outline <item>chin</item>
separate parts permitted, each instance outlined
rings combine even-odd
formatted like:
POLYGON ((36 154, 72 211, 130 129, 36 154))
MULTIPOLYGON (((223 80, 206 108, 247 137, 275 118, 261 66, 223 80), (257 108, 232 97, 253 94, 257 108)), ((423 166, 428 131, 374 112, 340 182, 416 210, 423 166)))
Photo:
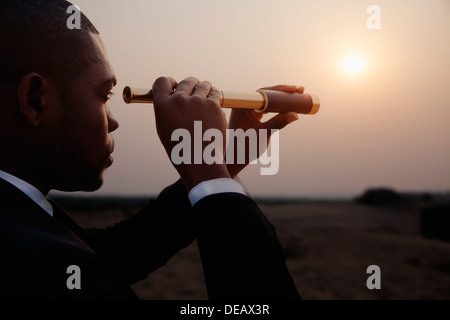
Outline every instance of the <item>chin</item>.
POLYGON ((81 191, 90 192, 96 191, 100 189, 103 184, 104 180, 103 179, 103 174, 101 173, 94 178, 87 180, 84 182, 82 188, 81 186, 81 191))
POLYGON ((68 185, 58 186, 52 189, 65 192, 76 192, 80 191, 87 192, 93 192, 99 190, 103 184, 103 181, 96 181, 98 182, 82 183, 84 184, 68 185))
POLYGON ((99 190, 103 184, 103 177, 101 173, 96 175, 92 175, 88 177, 78 177, 70 179, 64 179, 64 182, 60 184, 53 189, 67 192, 76 192, 78 191, 91 192, 99 190))
POLYGON ((98 181, 95 183, 90 184, 85 186, 81 191, 88 192, 93 192, 99 190, 103 184, 103 180, 99 181, 98 181))

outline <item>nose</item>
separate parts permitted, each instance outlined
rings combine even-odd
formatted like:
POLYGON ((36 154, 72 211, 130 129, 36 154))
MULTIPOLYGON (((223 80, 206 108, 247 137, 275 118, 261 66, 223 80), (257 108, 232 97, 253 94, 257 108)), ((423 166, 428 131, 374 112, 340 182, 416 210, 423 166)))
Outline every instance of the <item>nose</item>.
POLYGON ((114 131, 119 127, 119 123, 118 122, 112 114, 109 108, 107 108, 107 112, 108 126, 108 133, 110 133, 114 131))

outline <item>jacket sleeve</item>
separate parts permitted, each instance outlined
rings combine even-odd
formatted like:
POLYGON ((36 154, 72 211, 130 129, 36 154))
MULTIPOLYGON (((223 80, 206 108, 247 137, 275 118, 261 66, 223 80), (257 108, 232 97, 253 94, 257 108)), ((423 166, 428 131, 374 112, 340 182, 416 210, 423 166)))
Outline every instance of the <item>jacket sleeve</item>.
POLYGON ((156 200, 152 200, 147 207, 129 218, 111 227, 104 229, 87 229, 87 240, 90 246, 104 258, 112 278, 121 283, 133 283, 139 280, 146 278, 148 274, 162 266, 175 254, 181 249, 189 245, 196 238, 196 226, 193 220, 192 207, 189 201, 185 187, 180 180, 162 191, 156 200))
POLYGON ((199 222, 198 239, 198 244, 202 260, 209 299, 301 299, 286 265, 285 260, 274 228, 261 211, 255 202, 246 196, 235 193, 223 193, 209 196, 199 201, 194 207, 195 213, 199 222))

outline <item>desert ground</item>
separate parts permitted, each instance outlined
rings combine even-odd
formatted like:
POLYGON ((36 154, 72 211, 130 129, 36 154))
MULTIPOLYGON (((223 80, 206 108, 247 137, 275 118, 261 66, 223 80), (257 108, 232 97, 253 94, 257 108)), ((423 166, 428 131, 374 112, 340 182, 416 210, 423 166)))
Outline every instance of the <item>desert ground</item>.
MULTIPOLYGON (((353 300, 446 299, 450 299, 450 242, 425 238, 421 234, 420 219, 421 205, 417 204, 397 207, 379 207, 369 206, 351 201, 310 202, 275 204, 260 203, 260 207, 275 227, 280 241, 283 247, 288 267, 303 299, 308 300, 353 300), (371 265, 379 266, 381 273, 381 289, 368 290, 366 283, 369 276, 366 269, 371 265)), ((133 286, 134 290, 142 300, 188 300, 207 299, 199 253, 195 241, 175 256, 164 266, 133 286)), ((132 213, 125 210, 105 210, 92 212, 72 210, 70 214, 79 223, 84 226, 104 227, 127 217, 132 213)))

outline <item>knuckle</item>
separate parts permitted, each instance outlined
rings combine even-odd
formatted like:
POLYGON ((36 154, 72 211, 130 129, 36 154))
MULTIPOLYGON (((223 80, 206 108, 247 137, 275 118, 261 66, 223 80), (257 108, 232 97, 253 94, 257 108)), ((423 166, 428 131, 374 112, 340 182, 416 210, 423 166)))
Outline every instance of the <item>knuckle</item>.
POLYGON ((168 79, 167 77, 161 76, 162 77, 158 77, 154 82, 154 84, 158 84, 162 82, 167 81, 168 79))
POLYGON ((213 98, 218 98, 222 96, 221 92, 218 88, 214 87, 210 90, 209 96, 213 98))
POLYGON ((172 100, 174 104, 183 106, 187 104, 187 97, 182 94, 174 94, 171 96, 171 100, 172 100))
POLYGON ((209 84, 204 82, 201 82, 197 84, 196 87, 197 88, 204 90, 208 90, 210 89, 210 85, 209 84))
POLYGON ((185 80, 190 83, 197 83, 201 82, 195 77, 192 77, 191 75, 191 77, 187 77, 185 80))
POLYGON ((189 100, 190 100, 189 102, 195 106, 200 106, 205 103, 205 99, 199 96, 195 95, 191 96, 190 96, 189 100))

